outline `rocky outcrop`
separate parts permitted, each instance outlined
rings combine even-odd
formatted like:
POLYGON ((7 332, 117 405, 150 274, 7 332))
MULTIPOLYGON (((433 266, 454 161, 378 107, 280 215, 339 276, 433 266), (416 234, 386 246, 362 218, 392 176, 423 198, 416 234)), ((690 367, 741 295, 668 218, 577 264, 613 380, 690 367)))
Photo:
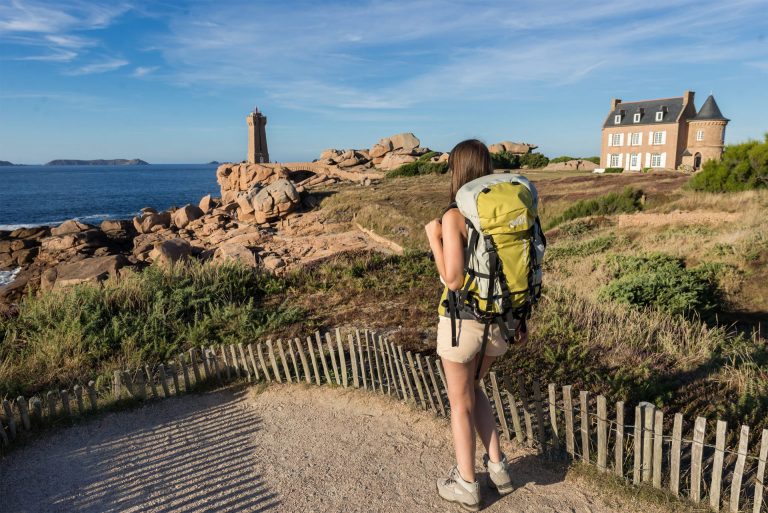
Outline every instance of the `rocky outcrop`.
POLYGON ((329 149, 322 152, 317 162, 347 170, 352 169, 359 171, 375 167, 384 171, 395 169, 403 164, 415 161, 420 156, 430 151, 428 148, 421 148, 419 139, 413 133, 400 133, 382 139, 367 150, 343 150, 329 149))
POLYGON ((123 255, 109 255, 111 256, 93 257, 70 263, 61 263, 43 273, 41 279, 41 289, 47 290, 80 284, 86 282, 97 282, 102 281, 108 277, 117 275, 117 271, 128 264, 128 260, 123 255))
POLYGON ((135 228, 138 233, 149 233, 170 227, 171 221, 171 212, 163 212, 147 211, 138 216, 133 218, 133 223, 135 228))
POLYGON ((526 143, 519 143, 508 141, 503 141, 498 143, 489 145, 488 148, 490 153, 500 153, 504 152, 508 153, 521 155, 530 153, 539 146, 526 143))
POLYGON ((579 171, 592 172, 600 166, 589 160, 578 159, 574 159, 569 161, 563 162, 551 163, 542 169, 544 171, 579 171))
POLYGON ((203 209, 189 204, 174 211, 171 216, 173 224, 179 229, 184 228, 192 221, 198 219, 204 215, 203 209))
POLYGON ((256 186, 237 196, 237 202, 238 206, 237 215, 238 220, 251 221, 260 224, 270 222, 285 216, 296 209, 302 200, 293 183, 286 179, 280 179, 270 184, 262 187, 256 186))
POLYGON ((173 238, 155 243, 153 248, 148 255, 151 262, 157 262, 164 265, 174 264, 188 259, 192 253, 192 246, 188 241, 181 238, 173 238))

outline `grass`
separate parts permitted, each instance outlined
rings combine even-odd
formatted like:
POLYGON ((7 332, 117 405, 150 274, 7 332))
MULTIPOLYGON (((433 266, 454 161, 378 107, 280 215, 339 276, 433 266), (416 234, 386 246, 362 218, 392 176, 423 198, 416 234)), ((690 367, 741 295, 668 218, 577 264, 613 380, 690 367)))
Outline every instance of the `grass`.
POLYGON ((642 204, 643 192, 638 189, 627 187, 620 193, 612 192, 596 198, 578 201, 574 203, 569 207, 560 215, 552 219, 545 225, 548 230, 566 221, 588 216, 635 212, 642 209, 642 204))

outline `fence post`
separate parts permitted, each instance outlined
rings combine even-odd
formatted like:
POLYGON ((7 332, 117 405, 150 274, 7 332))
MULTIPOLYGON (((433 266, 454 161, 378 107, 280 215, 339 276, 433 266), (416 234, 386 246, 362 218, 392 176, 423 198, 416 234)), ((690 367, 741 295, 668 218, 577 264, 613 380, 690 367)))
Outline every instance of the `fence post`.
POLYGON ((191 388, 190 376, 189 375, 188 367, 185 361, 185 356, 183 352, 179 352, 177 360, 178 358, 179 366, 181 367, 184 385, 184 391, 189 392, 191 388))
POLYGON ((91 410, 97 410, 97 396, 95 388, 95 382, 91 379, 86 385, 86 389, 88 394, 91 408, 91 410))
POLYGON ((268 354, 272 367, 275 377, 278 383, 282 383, 282 379, 277 362, 273 345, 271 339, 266 342, 267 346, 268 354))
POLYGON ((383 370, 383 376, 386 380, 387 386, 387 395, 391 395, 392 391, 392 376, 388 361, 386 357, 385 344, 383 337, 380 334, 377 339, 378 341, 378 348, 377 353, 381 361, 382 366, 383 370))
POLYGON ((635 407, 635 413, 633 431, 633 444, 634 448, 633 461, 633 484, 640 484, 642 476, 642 467, 643 453, 642 449, 643 445, 643 438, 644 408, 639 405, 635 407))
POLYGON ((521 374, 518 373, 516 377, 519 391, 526 431, 526 443, 529 447, 533 447, 533 443, 534 439, 532 425, 532 419, 530 411, 530 402, 528 397, 524 380, 521 374))
POLYGON ((149 365, 145 365, 144 369, 146 374, 146 377, 148 382, 154 398, 158 398, 159 394, 154 381, 154 377, 150 369, 149 365))
POLYGON ((424 370, 424 365, 422 364, 422 360, 421 355, 417 353, 415 358, 418 369, 418 373, 422 381, 424 389, 424 392, 430 404, 432 410, 436 415, 438 412, 429 385, 427 378, 427 374, 424 370))
POLYGON ((295 376, 296 382, 300 384, 301 378, 301 371, 299 366, 299 362, 296 357, 296 352, 293 348, 293 340, 289 338, 286 340, 287 346, 287 350, 293 369, 295 376))
POLYGON ((547 450, 546 437, 546 432, 542 404, 542 398, 539 381, 534 381, 532 385, 533 391, 534 408, 537 420, 537 430, 539 449, 540 452, 544 452, 547 450))
POLYGON ((399 396, 402 400, 407 402, 409 398, 408 391, 406 387, 398 355, 396 351, 393 343, 387 341, 387 345, 389 349, 390 354, 390 358, 392 359, 394 371, 396 374, 398 379, 397 381, 399 384, 400 396, 399 396))
POLYGON ((663 429, 663 423, 664 413, 661 409, 655 411, 653 453, 653 486, 659 489, 661 488, 662 478, 662 473, 663 429))
MULTIPOLYGON (((4 411, 9 429, 10 439, 15 439, 17 435, 16 424, 11 406, 8 400, 4 399, 2 402, 3 411, 4 411)), ((2 427, 0 424, 0 430, 2 427)))
POLYGON ((415 384, 421 405, 426 411, 427 406, 422 387, 411 352, 407 350, 406 354, 408 362, 415 384))
POLYGON ((588 391, 580 391, 579 398, 580 396, 580 422, 582 462, 589 464, 590 462, 590 449, 589 444, 590 440, 589 425, 589 412, 588 391))
POLYGON ((369 382, 370 380, 372 390, 375 391, 376 389, 376 379, 374 371, 375 361, 375 353, 373 360, 371 357, 371 352, 369 340, 369 330, 366 329, 364 333, 365 346, 365 350, 366 356, 368 362, 369 376, 369 382))
MULTIPOLYGON (((16 404, 18 408, 23 428, 27 431, 31 430, 31 423, 28 408, 28 404, 26 400, 23 396, 18 396, 16 400, 16 404)), ((79 401, 82 402, 82 395, 79 401)), ((80 412, 82 415, 82 410, 80 412)))
POLYGON ((170 394, 167 382, 167 377, 164 363, 160 363, 158 366, 158 371, 160 379, 164 397, 166 398, 170 396, 170 394))
POLYGON ((573 460, 575 458, 575 445, 574 422, 574 417, 572 393, 572 385, 565 385, 562 387, 565 415, 566 443, 566 450, 573 460))
POLYGON ((599 470, 605 472, 607 469, 607 439, 608 435, 607 406, 606 398, 602 395, 598 395, 597 400, 597 465, 599 470))
POLYGON ((62 410, 64 414, 67 418, 71 417, 70 399, 68 391, 63 389, 64 390, 60 390, 60 397, 62 404, 62 410))
POLYGON ((354 338, 351 332, 348 336, 348 346, 351 368, 352 384, 354 388, 360 388, 360 381, 358 373, 357 355, 355 349, 354 338))
MULTIPOLYGON (((355 335, 357 346, 358 357, 359 366, 359 370, 362 381, 363 388, 367 391, 367 377, 366 362, 364 356, 362 343, 360 337, 360 333, 359 329, 355 329, 355 335)), ((365 331, 364 334, 365 337, 365 331)))
POLYGON ((249 382, 254 381, 252 376, 251 367, 246 357, 245 345, 241 342, 237 344, 238 351, 241 361, 242 368, 244 369, 247 378, 249 382))
POLYGON ((675 497, 679 497, 680 466, 681 462, 682 427, 683 419, 682 414, 677 413, 674 417, 671 448, 670 463, 670 490, 675 497))
POLYGON ((174 388, 174 395, 180 395, 181 393, 179 378, 179 367, 177 363, 170 361, 169 364, 169 369, 171 373, 172 380, 174 388))
POLYGON ((297 336, 294 340, 294 343, 298 351, 302 366, 306 383, 311 385, 312 381, 312 377, 309 366, 307 358, 301 341, 297 336))
POLYGON ((399 356, 399 362, 403 370, 403 374, 409 393, 409 397, 416 403, 416 395, 412 386, 411 381, 408 370, 408 366, 402 349, 402 346, 398 345, 397 349, 399 356))
POLYGON ((229 361, 228 355, 226 350, 226 346, 222 344, 220 346, 221 352, 221 356, 224 369, 225 370, 226 380, 228 383, 232 378, 232 373, 233 369, 229 361))
POLYGON ((768 429, 762 430, 760 450, 758 458, 758 466, 755 481, 755 488, 753 504, 753 513, 759 513, 762 509, 763 497, 765 482, 765 473, 766 463, 768 459, 768 429))
POLYGON ((40 398, 36 396, 29 399, 29 410, 31 411, 31 415, 35 422, 40 423, 42 420, 43 413, 42 410, 42 404, 40 398))
POLYGON ((619 477, 624 477, 623 469, 624 467, 624 401, 618 401, 615 406, 616 408, 616 436, 614 450, 615 455, 614 470, 615 474, 619 477))
POLYGON ((553 447, 560 448, 560 441, 557 416, 557 398, 556 385, 553 383, 548 383, 548 405, 549 417, 553 439, 553 447))
MULTIPOLYGON (((284 371, 286 376, 286 380, 289 384, 293 382, 290 371, 283 344, 281 339, 278 339, 276 343, 278 348, 282 365, 284 371)), ((331 354, 332 359, 334 354, 331 354)))
MULTIPOLYGON (((431 357, 427 356, 425 359, 427 368, 436 398, 439 409, 442 416, 446 416, 446 411, 441 392, 436 379, 431 361, 431 357)), ((507 437, 509 440, 509 434, 507 430, 507 437)), ((503 407, 501 411, 503 412, 503 407)))
POLYGON ((113 370, 112 390, 112 394, 115 399, 118 400, 121 398, 122 392, 122 388, 121 384, 122 378, 122 374, 120 370, 113 370))
POLYGON ((706 419, 702 417, 697 417, 694 426, 694 435, 692 448, 690 498, 694 503, 701 503, 701 498, 702 463, 703 449, 703 444, 705 436, 706 423, 706 419))
POLYGON ((370 332, 371 344, 373 351, 374 359, 376 367, 376 374, 379 384, 379 388, 382 394, 384 393, 384 389, 383 374, 381 368, 378 350, 376 340, 377 338, 373 332, 370 332))
POLYGON ((348 379, 346 358, 343 344, 339 328, 336 328, 336 335, 339 358, 341 377, 342 381, 342 385, 346 388, 348 387, 348 379))
POLYGON ((321 362, 323 371, 327 384, 331 384, 331 378, 323 347, 322 339, 319 331, 315 331, 315 336, 318 352, 319 357, 321 362))
POLYGON ((740 499, 741 487, 748 448, 749 430, 748 426, 742 425, 740 435, 737 455, 737 460, 734 469, 730 493, 730 513, 738 513, 740 499))
POLYGON ((258 341, 257 346, 257 352, 260 364, 266 380, 269 383, 271 383, 272 379, 270 375, 264 354, 263 349, 263 343, 258 341))
MULTIPOLYGON (((199 349, 200 349, 200 359, 202 363, 205 376, 205 380, 212 379, 213 375, 212 369, 210 369, 208 360, 207 355, 207 351, 205 347, 201 345, 199 349)), ((193 371, 195 374, 196 385, 201 382, 199 369, 198 368, 198 362, 196 354, 197 351, 193 348, 190 351, 190 360, 193 367, 193 371)))
MULTIPOLYGON (((253 351, 253 347, 252 343, 248 343, 246 347, 247 349, 248 356, 253 372, 254 382, 258 382, 260 379, 260 375, 258 366, 256 358, 253 351)), ((298 338, 296 343, 299 344, 298 338)))
POLYGON ((642 463, 642 482, 650 482, 652 478, 653 450, 653 427, 655 410, 655 406, 651 405, 647 405, 644 407, 643 428, 643 440, 642 463))
POLYGON ((241 366, 238 360, 237 349, 235 344, 230 344, 229 349, 231 364, 233 371, 234 377, 238 379, 242 376, 241 366))
POLYGON ((507 440, 511 440, 511 438, 499 390, 497 380, 496 373, 492 371, 489 374, 492 389, 492 393, 497 413, 502 431, 507 440))
POLYGON ((718 420, 716 426, 716 436, 715 451, 712 468, 710 491, 710 506, 713 511, 720 511, 720 503, 722 480, 722 474, 724 459, 724 455, 727 427, 727 422, 718 420))
POLYGON ((48 410, 48 415, 49 419, 53 419, 56 415, 56 397, 53 391, 48 391, 46 395, 46 399, 48 410))
POLYGON ((334 374, 335 381, 337 385, 341 385, 341 381, 340 377, 339 370, 335 356, 335 351, 331 340, 330 333, 325 334, 326 343, 328 347, 329 353, 334 374))
MULTIPOLYGON (((78 414, 82 416, 85 412, 85 409, 83 397, 82 388, 79 384, 75 384, 73 388, 76 398, 78 406, 78 414)), ((25 406, 26 408, 26 403, 25 406)))
POLYGON ((141 400, 146 400, 147 396, 146 389, 146 382, 145 371, 143 367, 139 367, 136 371, 135 376, 136 382, 136 386, 139 392, 138 394, 141 400))

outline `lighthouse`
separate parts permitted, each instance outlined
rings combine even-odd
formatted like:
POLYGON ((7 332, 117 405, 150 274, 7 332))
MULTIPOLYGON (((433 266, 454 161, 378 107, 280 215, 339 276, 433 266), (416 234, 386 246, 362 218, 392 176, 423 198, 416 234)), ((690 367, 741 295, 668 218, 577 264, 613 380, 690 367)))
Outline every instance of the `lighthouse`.
POLYGON ((259 110, 256 106, 253 111, 248 115, 246 119, 248 127, 248 146, 247 163, 265 163, 269 162, 269 156, 266 135, 266 128, 267 118, 259 110))

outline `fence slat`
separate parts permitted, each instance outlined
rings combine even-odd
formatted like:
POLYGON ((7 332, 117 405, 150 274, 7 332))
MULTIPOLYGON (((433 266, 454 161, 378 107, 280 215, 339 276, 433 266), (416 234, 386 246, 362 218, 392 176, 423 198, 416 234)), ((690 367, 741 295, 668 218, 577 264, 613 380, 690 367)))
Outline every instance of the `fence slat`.
POLYGON ((428 407, 425 399, 423 390, 412 355, 411 351, 407 351, 406 355, 408 362, 414 381, 421 405, 425 411, 428 407))
POLYGON ((737 460, 734 469, 731 485, 729 506, 731 513, 738 513, 740 499, 741 487, 748 448, 749 430, 748 426, 742 425, 741 429, 737 454, 737 460))
POLYGON ((383 338, 380 334, 378 337, 378 353, 382 363, 383 373, 383 377, 386 379, 387 395, 392 395, 393 381, 391 371, 387 357, 385 349, 385 343, 383 338))
POLYGON ((208 364, 209 368, 215 375, 218 382, 221 383, 223 378, 222 367, 219 362, 219 359, 217 355, 213 346, 211 346, 209 350, 206 354, 206 358, 208 359, 208 364))
POLYGON ((352 383, 354 388, 360 388, 360 381, 358 373, 357 355, 356 354, 354 340, 354 336, 350 333, 348 336, 348 345, 351 367, 352 383))
POLYGON ((189 392, 191 388, 191 385, 189 373, 188 366, 185 361, 185 357, 184 353, 179 352, 178 357, 179 365, 181 366, 185 392, 189 392))
POLYGON ((116 401, 121 399, 122 393, 122 372, 119 370, 113 370, 112 391, 112 395, 116 401))
POLYGON ((643 436, 644 408, 638 405, 635 409, 633 432, 633 484, 640 484, 642 476, 642 456, 643 436))
POLYGON ((615 456, 614 463, 614 471, 617 476, 623 478, 624 476, 624 424, 624 401, 619 401, 615 403, 616 413, 616 431, 614 451, 615 456))
MULTIPOLYGON (((431 357, 427 356, 425 360, 427 368, 436 398, 439 409, 442 416, 446 416, 446 411, 441 392, 436 379, 431 360, 431 357)), ((507 431, 507 436, 509 439, 509 434, 507 431)))
POLYGON ((608 430, 607 407, 607 403, 606 398, 602 395, 598 395, 597 400, 597 465, 599 470, 605 472, 607 469, 607 444, 608 430))
POLYGON ((365 347, 365 352, 368 365, 367 367, 369 371, 368 377, 371 384, 371 388, 375 391, 377 387, 376 385, 375 368, 375 364, 374 359, 371 358, 371 352, 369 340, 369 330, 366 329, 364 333, 365 347))
POLYGON ((155 383, 154 376, 151 369, 150 369, 149 365, 145 365, 144 369, 145 371, 146 377, 154 398, 159 398, 159 393, 155 383))
POLYGON ((427 377, 427 373, 424 371, 424 367, 421 355, 417 353, 415 358, 418 369, 418 374, 421 379, 423 384, 424 392, 429 402, 431 409, 437 415, 438 411, 433 398, 432 395, 427 377))
POLYGON ((560 442, 558 425, 557 414, 557 395, 555 383, 548 383, 548 406, 549 418, 553 439, 553 447, 560 447, 560 442))
POLYGON ((397 356, 391 343, 385 339, 384 341, 388 359, 390 363, 392 377, 397 397, 402 400, 407 401, 407 392, 403 383, 400 369, 397 363, 397 356))
POLYGON ((590 440, 588 408, 589 406, 588 395, 588 391, 580 391, 579 397, 580 399, 580 422, 581 444, 582 461, 588 464, 590 461, 590 449, 589 444, 590 440))
POLYGON ((682 430, 683 418, 682 414, 677 413, 674 417, 670 459, 670 490, 674 496, 679 497, 680 471, 681 458, 682 430))
POLYGON ((166 398, 170 396, 170 394, 167 382, 167 377, 164 363, 160 363, 158 366, 158 370, 159 378, 160 379, 163 392, 163 396, 166 398))
POLYGON ((296 353, 293 348, 293 342, 290 338, 286 340, 288 354, 289 354, 295 377, 296 382, 299 383, 301 380, 301 375, 300 368, 298 364, 298 360, 296 358, 296 353))
POLYGON ((529 447, 533 447, 534 438, 532 426, 532 417, 530 411, 530 404, 524 380, 522 375, 518 373, 516 376, 518 387, 518 392, 520 397, 525 425, 526 433, 526 443, 529 447))
POLYGON ((265 378, 268 383, 273 382, 269 372, 264 355, 263 350, 263 343, 258 341, 257 346, 257 352, 260 364, 261 364, 262 370, 265 376, 265 378))
POLYGON ((360 333, 359 329, 355 329, 355 335, 357 347, 359 367, 360 376, 362 380, 363 389, 367 390, 368 386, 367 372, 366 367, 366 362, 364 356, 363 350, 363 346, 360 337, 360 333))
MULTIPOLYGON (((28 403, 23 396, 18 396, 16 400, 16 404, 18 409, 23 428, 27 431, 31 430, 31 422, 28 407, 28 403)), ((83 413, 82 402, 82 392, 79 385, 75 385, 76 389, 80 391, 79 402, 79 412, 82 416, 83 413)))
POLYGON ((342 383, 345 388, 349 387, 348 386, 348 379, 346 358, 343 344, 339 328, 336 328, 336 335, 338 350, 342 383))
POLYGON ((269 358, 275 378, 278 383, 282 383, 282 378, 279 369, 272 341, 268 339, 266 343, 269 358))
POLYGON ((376 369, 376 375, 378 380, 380 392, 383 394, 384 392, 384 388, 383 375, 379 358, 379 354, 376 342, 377 338, 373 332, 370 333, 371 341, 371 345, 373 349, 373 352, 376 369))
POLYGON ((722 476, 727 428, 727 422, 718 420, 716 426, 716 435, 715 450, 712 468, 710 491, 710 508, 714 511, 720 511, 720 504, 722 480, 722 476))
POLYGON ((319 331, 315 331, 315 336, 318 352, 319 357, 322 365, 323 373, 327 384, 331 384, 331 378, 328 366, 323 347, 322 339, 319 331))
POLYGON ((179 381, 179 376, 178 367, 175 362, 169 362, 169 367, 171 374, 172 380, 174 387, 174 394, 177 395, 181 393, 179 381))
MULTIPOLYGON (((202 363, 203 368, 206 381, 213 378, 213 372, 210 368, 205 347, 201 345, 200 348, 200 363, 202 363)), ((198 368, 198 362, 196 352, 194 349, 190 349, 190 360, 193 367, 193 373, 196 369, 197 371, 195 374, 196 383, 200 383, 200 374, 198 368)))
POLYGON ((70 400, 69 394, 67 390, 60 390, 59 395, 60 393, 60 399, 62 403, 62 410, 64 414, 67 418, 71 417, 71 413, 70 400))
POLYGON ((401 346, 397 344, 396 348, 398 352, 399 358, 398 360, 403 370, 403 374, 408 390, 409 394, 409 398, 416 402, 416 395, 414 389, 412 385, 408 367, 404 353, 401 346))
POLYGON ((326 333, 325 336, 327 346, 329 351, 329 355, 331 362, 335 380, 337 385, 341 385, 339 370, 335 356, 335 353, 332 341, 329 333, 326 333))
POLYGON ((238 379, 242 377, 242 371, 241 367, 237 353, 237 349, 234 344, 230 344, 229 347, 230 359, 233 371, 233 375, 238 379))
POLYGON ((642 482, 651 482, 652 478, 653 452, 653 426, 655 414, 655 406, 650 405, 646 405, 643 420, 643 440, 642 463, 642 482))
POLYGON ((223 344, 219 346, 221 353, 221 360, 224 371, 226 382, 231 382, 233 369, 229 361, 228 354, 226 348, 223 344))
POLYGON ((312 340, 312 338, 308 336, 306 342, 307 340, 307 347, 310 358, 311 364, 312 362, 313 373, 317 385, 320 386, 322 383, 318 365, 312 340))
POLYGON ((29 399, 29 408, 32 419, 34 419, 35 422, 40 423, 42 420, 43 413, 42 408, 42 404, 40 398, 36 396, 29 399))
POLYGON ((243 343, 238 343, 237 348, 238 346, 238 352, 241 360, 241 364, 242 368, 245 372, 247 378, 249 382, 253 381, 253 376, 252 372, 251 367, 246 356, 246 351, 243 343))
POLYGON ((766 463, 768 460, 768 429, 764 429, 762 432, 760 450, 758 458, 758 466, 755 480, 756 480, 753 504, 753 513, 760 513, 762 509, 765 481, 765 475, 766 463))
POLYGON ((507 440, 511 440, 510 433, 505 414, 498 385, 496 373, 492 371, 489 374, 492 389, 492 393, 496 409, 497 414, 502 431, 507 440))
POLYGON ((89 399, 90 405, 91 410, 96 410, 98 406, 97 401, 98 403, 95 387, 95 383, 92 379, 86 384, 86 388, 89 399))
POLYGON ((694 432, 691 461, 691 472, 690 499, 695 503, 701 503, 702 461, 703 453, 703 444, 705 436, 706 424, 706 419, 702 417, 697 417, 694 426, 694 432))
POLYGON ((546 441, 546 430, 544 420, 541 391, 539 381, 534 381, 532 385, 534 406, 537 422, 537 438, 540 451, 546 451, 547 446, 546 441))
POLYGON ((279 353, 283 369, 286 377, 286 381, 289 383, 293 382, 285 352, 283 343, 281 339, 277 339, 276 344, 278 348, 279 353))
POLYGON ((17 434, 16 424, 13 413, 10 403, 7 399, 3 399, 2 404, 3 410, 5 414, 7 423, 9 428, 9 433, 11 441, 16 438, 17 434))
POLYGON ((253 347, 252 343, 248 343, 246 347, 254 378, 254 381, 260 381, 260 375, 258 365, 253 351, 253 347))
POLYGON ((572 385, 564 385, 562 388, 565 416, 566 442, 566 452, 573 458, 575 458, 575 444, 574 421, 574 415, 572 393, 572 385))
POLYGON ((301 341, 298 337, 294 339, 295 345, 299 354, 305 378, 305 382, 310 385, 312 381, 312 376, 310 370, 307 358, 301 341))
POLYGON ((663 470, 662 466, 663 438, 663 431, 664 413, 660 409, 655 411, 654 428, 653 455, 653 486, 656 488, 661 489, 662 481, 662 474, 663 470))
POLYGON ((47 391, 46 398, 48 413, 49 421, 56 417, 56 396, 53 391, 47 391))

